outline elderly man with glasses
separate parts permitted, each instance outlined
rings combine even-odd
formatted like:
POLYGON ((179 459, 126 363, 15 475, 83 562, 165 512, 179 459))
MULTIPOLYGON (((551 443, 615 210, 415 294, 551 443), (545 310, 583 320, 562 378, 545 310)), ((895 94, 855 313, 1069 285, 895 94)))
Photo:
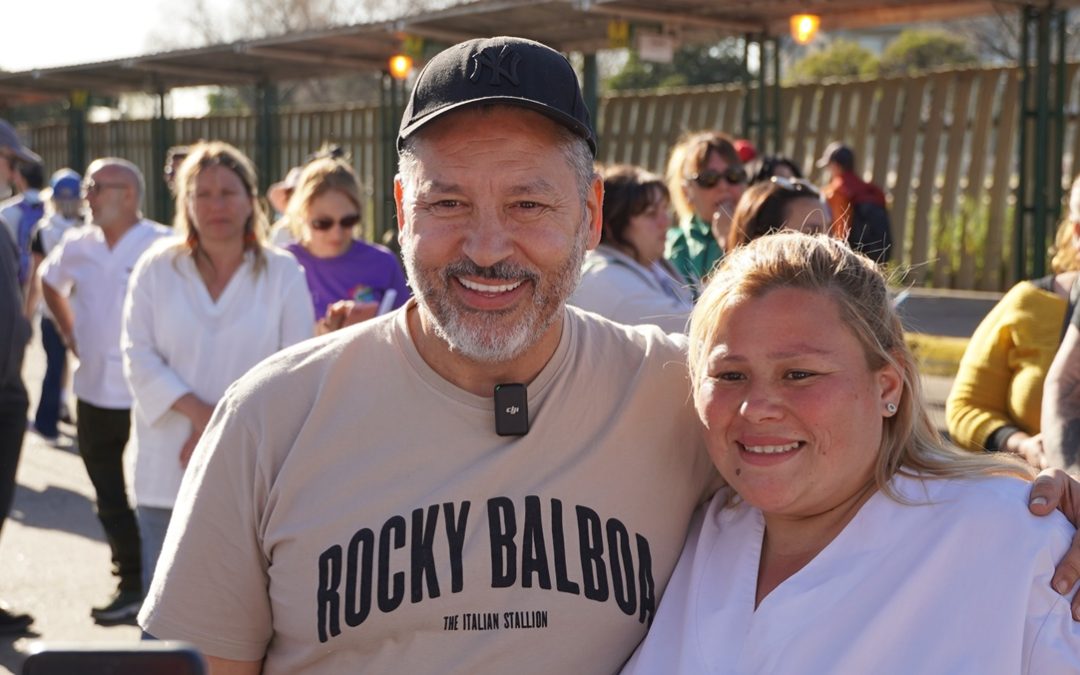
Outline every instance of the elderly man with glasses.
POLYGON ((111 550, 114 575, 119 576, 118 590, 106 604, 91 610, 91 615, 101 624, 121 622, 134 617, 141 603, 142 594, 139 533, 133 511, 126 496, 122 456, 129 437, 131 397, 122 371, 120 338, 122 322, 121 312, 128 279, 137 259, 155 240, 170 233, 166 227, 141 217, 140 208, 144 191, 144 177, 135 165, 123 159, 107 158, 94 161, 89 167, 82 192, 91 210, 92 223, 71 233, 48 255, 41 268, 42 292, 64 342, 80 360, 72 382, 77 401, 77 433, 79 449, 96 492, 97 513, 111 550))

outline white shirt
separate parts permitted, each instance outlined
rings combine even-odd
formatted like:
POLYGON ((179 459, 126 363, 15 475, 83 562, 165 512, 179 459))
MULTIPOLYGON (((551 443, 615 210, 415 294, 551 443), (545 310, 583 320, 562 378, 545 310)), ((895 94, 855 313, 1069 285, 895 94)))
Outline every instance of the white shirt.
POLYGON ((313 335, 315 318, 302 266, 288 252, 265 248, 266 265, 257 275, 253 272, 253 256, 249 253, 216 302, 212 300, 189 254, 175 246, 179 241, 172 239, 156 244, 137 264, 124 308, 123 337, 124 370, 134 398, 134 495, 137 505, 172 509, 184 473, 179 461, 180 450, 191 432, 190 420, 170 408, 180 397, 189 392, 214 405, 235 380, 267 356, 313 335))
POLYGON ((1041 519, 1027 510, 1028 483, 1010 478, 924 481, 896 476, 892 485, 915 505, 903 505, 877 492, 838 536, 806 566, 778 586, 754 609, 756 586, 764 526, 762 513, 744 503, 722 510, 726 490, 721 491, 696 518, 653 625, 622 674, 689 673, 785 675, 850 674, 854 675, 1059 674, 1080 672, 1080 626, 1070 617, 1068 600, 1049 588, 1054 566, 1067 549, 1074 530, 1058 512, 1041 519))
POLYGON ((131 407, 131 398, 122 371, 120 340, 123 303, 129 278, 140 255, 157 239, 170 234, 172 230, 145 218, 130 228, 111 249, 107 246, 102 229, 95 225, 88 225, 71 232, 45 259, 40 269, 42 281, 70 300, 74 316, 74 335, 80 360, 73 376, 73 390, 79 399, 99 407, 113 409, 126 409, 131 407))
POLYGON ((668 267, 665 261, 659 261, 648 267, 612 247, 602 244, 586 256, 580 283, 568 303, 620 323, 632 325, 653 323, 668 332, 684 333, 693 307, 691 295, 685 284, 677 280, 677 273, 668 267))
MULTIPOLYGON (((61 213, 54 213, 43 218, 38 222, 36 232, 41 240, 41 245, 45 255, 52 251, 62 240, 64 236, 70 229, 83 226, 86 222, 81 218, 66 219, 61 213)), ((50 319, 54 316, 42 300, 38 306, 43 315, 50 319)))

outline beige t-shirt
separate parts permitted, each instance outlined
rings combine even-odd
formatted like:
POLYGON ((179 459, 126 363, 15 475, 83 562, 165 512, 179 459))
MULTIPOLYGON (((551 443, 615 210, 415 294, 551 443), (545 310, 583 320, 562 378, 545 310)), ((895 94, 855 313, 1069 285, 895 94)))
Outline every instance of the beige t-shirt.
POLYGON ((416 308, 412 301, 403 310, 345 331, 302 343, 258 365, 232 388, 219 407, 187 473, 140 625, 158 638, 189 640, 209 655, 242 660, 265 658, 264 673, 614 673, 642 639, 680 553, 688 523, 715 480, 689 396, 683 345, 652 327, 627 328, 569 307, 557 353, 527 389, 531 430, 521 438, 495 435, 493 399, 468 394, 442 379, 423 362, 408 334, 405 311, 416 308))

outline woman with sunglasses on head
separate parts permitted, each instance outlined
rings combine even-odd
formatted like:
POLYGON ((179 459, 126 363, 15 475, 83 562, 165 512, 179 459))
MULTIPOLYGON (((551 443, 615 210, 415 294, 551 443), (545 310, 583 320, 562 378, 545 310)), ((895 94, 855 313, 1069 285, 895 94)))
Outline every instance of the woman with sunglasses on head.
POLYGON ((827 232, 829 228, 826 213, 826 206, 816 188, 806 181, 775 176, 765 181, 757 183, 748 188, 741 198, 735 210, 727 240, 727 252, 762 236, 781 230, 793 230, 811 234, 827 232))
POLYGON ((732 216, 736 205, 746 186, 747 175, 731 137, 719 132, 704 131, 685 135, 672 149, 667 166, 666 177, 673 205, 679 217, 679 224, 669 232, 665 256, 687 281, 699 285, 723 255, 732 216))
POLYGON ((268 222, 258 200, 256 175, 251 161, 236 148, 223 142, 203 142, 193 146, 177 172, 175 232, 179 236, 166 238, 141 256, 130 278, 123 313, 122 351, 124 373, 133 396, 134 497, 142 547, 143 589, 148 589, 185 469, 219 399, 233 382, 263 359, 312 335, 313 313, 303 272, 292 255, 263 243, 268 222))
POLYGON ((669 193, 661 178, 638 167, 623 165, 611 167, 603 171, 604 195, 601 239, 597 248, 586 256, 580 283, 568 303, 624 324, 655 324, 669 332, 684 332, 692 305, 691 294, 677 272, 663 257, 666 235, 670 225, 669 193))
POLYGON ((288 205, 287 214, 297 240, 288 247, 304 268, 317 317, 316 334, 322 334, 373 317, 378 313, 402 306, 409 296, 404 273, 397 258, 388 248, 354 239, 355 228, 360 224, 362 203, 359 182, 351 167, 340 158, 324 157, 313 161, 304 167, 288 205))

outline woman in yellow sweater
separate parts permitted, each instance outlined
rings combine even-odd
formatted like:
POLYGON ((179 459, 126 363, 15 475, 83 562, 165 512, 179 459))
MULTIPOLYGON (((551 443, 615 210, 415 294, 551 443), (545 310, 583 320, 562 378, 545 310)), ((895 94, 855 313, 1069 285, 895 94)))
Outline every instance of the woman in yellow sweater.
POLYGON ((1045 466, 1040 429, 1040 410, 1044 379, 1059 344, 1074 286, 1078 289, 1080 214, 1070 213, 1058 229, 1051 267, 1055 274, 1036 280, 1019 282, 1002 298, 976 329, 964 354, 946 405, 948 428, 953 441, 959 446, 970 451, 1003 451, 1019 454, 1038 470, 1045 466))

